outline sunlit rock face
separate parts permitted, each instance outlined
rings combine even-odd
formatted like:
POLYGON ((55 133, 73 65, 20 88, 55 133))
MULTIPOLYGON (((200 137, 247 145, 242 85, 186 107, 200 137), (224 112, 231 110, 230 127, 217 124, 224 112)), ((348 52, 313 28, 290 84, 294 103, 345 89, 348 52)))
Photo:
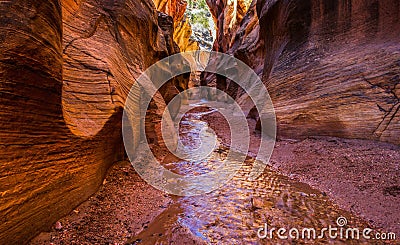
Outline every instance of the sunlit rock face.
MULTIPOLYGON (((213 50, 231 54, 245 62, 259 74, 267 87, 275 106, 278 125, 278 136, 285 138, 301 138, 314 135, 322 135, 379 140, 400 144, 399 132, 400 128, 400 106, 399 99, 400 77, 399 12, 400 4, 396 0, 383 1, 295 0, 258 0, 248 5, 237 2, 237 15, 233 14, 230 2, 209 0, 208 3, 217 23, 217 39, 214 44, 213 50)), ((202 83, 211 85, 227 92, 237 99, 243 92, 234 84, 222 77, 204 73, 202 83)))
MULTIPOLYGON (((50 227, 57 219, 66 214, 97 190, 109 166, 124 155, 121 134, 122 108, 129 90, 141 73, 156 61, 179 50, 171 39, 172 23, 168 18, 159 14, 151 1, 120 0, 115 1, 81 0, 45 1, 3 1, 0 5, 0 188, 1 203, 0 243, 11 244, 24 244, 39 232, 50 227)), ((167 98, 178 90, 171 84, 160 93, 167 98)), ((132 110, 138 109, 141 94, 137 94, 132 100, 132 110)), ((139 133, 134 131, 134 142, 139 141, 139 133)), ((134 122, 132 126, 136 131, 141 124, 134 122)))
POLYGON ((259 0, 257 4, 257 10, 260 21, 260 35, 265 44, 263 80, 267 87, 274 103, 277 115, 279 135, 283 137, 301 137, 313 135, 323 135, 380 140, 400 144, 400 105, 399 101, 400 73, 400 3, 396 0, 380 1, 376 0, 368 1, 308 0, 277 1, 259 0))
POLYGON ((199 45, 195 40, 191 39, 192 33, 192 31, 190 23, 185 19, 181 21, 176 23, 175 27, 174 38, 175 42, 177 43, 180 48, 180 51, 183 52, 199 50, 200 49, 199 45))
POLYGON ((264 64, 264 43, 259 34, 260 28, 258 18, 256 10, 256 0, 254 0, 249 7, 247 11, 236 30, 229 45, 229 50, 226 52, 233 55, 245 63, 255 71, 259 75, 261 75, 263 70, 264 64))
POLYGON ((81 136, 91 136, 97 134, 117 108, 123 106, 127 95, 135 80, 148 67, 161 58, 177 52, 168 33, 167 26, 172 25, 156 12, 151 2, 124 1, 118 2, 103 1, 101 4, 90 0, 77 2, 67 0, 62 2, 63 26, 63 93, 62 99, 64 116, 68 125, 75 134, 81 136), (160 19, 161 28, 157 25, 160 19))
POLYGON ((179 47, 181 52, 197 50, 200 48, 197 42, 191 38, 192 33, 192 29, 190 24, 184 15, 187 7, 187 2, 183 0, 153 0, 154 3, 158 11, 162 12, 169 15, 173 18, 174 26, 173 24, 174 29, 173 38, 176 43, 179 47))
POLYGON ((251 0, 230 0, 226 1, 214 0, 207 0, 207 3, 210 8, 210 10, 216 23, 216 39, 213 50, 226 53, 229 49, 237 31, 243 18, 247 12, 251 3, 251 0))

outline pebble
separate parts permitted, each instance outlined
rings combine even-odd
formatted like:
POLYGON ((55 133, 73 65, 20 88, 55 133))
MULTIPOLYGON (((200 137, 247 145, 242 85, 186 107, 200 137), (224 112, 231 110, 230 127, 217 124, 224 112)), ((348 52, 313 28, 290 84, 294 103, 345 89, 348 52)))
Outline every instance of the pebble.
POLYGON ((61 222, 57 221, 55 224, 55 229, 57 230, 61 230, 63 228, 61 222))
POLYGON ((300 192, 300 196, 306 197, 309 196, 309 195, 303 192, 300 192))
POLYGON ((263 200, 261 198, 257 197, 253 197, 252 199, 251 197, 251 205, 253 209, 262 209, 263 204, 263 200))

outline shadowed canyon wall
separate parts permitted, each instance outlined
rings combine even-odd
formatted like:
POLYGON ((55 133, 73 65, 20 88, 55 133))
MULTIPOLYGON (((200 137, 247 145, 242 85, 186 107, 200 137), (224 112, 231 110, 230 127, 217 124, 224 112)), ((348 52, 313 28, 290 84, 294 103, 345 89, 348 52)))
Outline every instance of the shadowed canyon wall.
MULTIPOLYGON (((156 11, 154 4, 150 1, 119 0, 115 1, 101 0, 65 0, 37 1, 20 0, 0 2, 0 178, 0 244, 19 244, 24 243, 41 231, 48 228, 62 216, 68 213, 97 190, 111 164, 124 156, 121 134, 122 109, 127 95, 136 78, 148 67, 160 59, 179 51, 172 37, 173 27, 171 17, 156 11)), ((160 93, 165 97, 171 97, 179 91, 174 85, 185 82, 172 80, 160 93)), ((132 103, 139 105, 140 95, 136 95, 132 103)), ((139 134, 135 133, 135 145, 139 140, 139 134)), ((140 123, 131 126, 137 129, 140 123)))
MULTIPOLYGON (((217 35, 214 50, 231 53, 249 65, 260 75, 270 94, 276 110, 279 137, 290 138, 300 138, 316 135, 321 135, 380 140, 400 144, 400 96, 400 3, 395 0, 380 1, 376 0, 361 1, 352 0, 257 0, 256 7, 254 1, 248 11, 237 25, 231 29, 234 33, 227 35, 217 35)), ((237 97, 238 90, 237 86, 217 77, 216 86, 237 97)), ((218 27, 231 20, 232 16, 217 18, 218 27)), ((204 82, 213 83, 213 79, 206 76, 204 82)), ((211 1, 210 6, 222 4, 218 1, 211 1)))
MULTIPOLYGON (((259 30, 259 24, 256 9, 256 1, 251 1, 244 0, 227 2, 225 1, 217 1, 209 0, 207 2, 213 15, 217 28, 217 37, 214 43, 213 50, 233 55, 251 67, 257 74, 261 75, 263 69, 264 55, 264 51, 263 40, 260 39, 259 30)), ((237 85, 237 84, 222 76, 208 73, 202 73, 203 84, 214 86, 223 91, 225 91, 234 98, 238 98, 243 93, 237 85)))

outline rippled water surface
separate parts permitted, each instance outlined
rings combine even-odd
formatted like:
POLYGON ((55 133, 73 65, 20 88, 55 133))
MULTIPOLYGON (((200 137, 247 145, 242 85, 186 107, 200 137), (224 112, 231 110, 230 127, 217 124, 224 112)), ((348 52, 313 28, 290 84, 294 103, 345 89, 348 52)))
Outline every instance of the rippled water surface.
MULTIPOLYGON (((184 197, 171 196, 174 202, 139 234, 129 242, 135 244, 171 244, 181 244, 174 234, 183 227, 192 235, 206 243, 215 244, 253 244, 278 243, 282 244, 289 243, 294 244, 305 243, 342 243, 346 241, 340 240, 321 239, 316 242, 309 240, 278 240, 276 233, 273 238, 260 239, 257 235, 257 231, 267 223, 269 228, 274 227, 278 229, 282 227, 287 229, 296 228, 300 230, 304 228, 315 228, 317 231, 327 226, 339 227, 336 223, 337 218, 342 216, 347 218, 349 226, 365 228, 366 224, 344 211, 335 206, 325 195, 307 185, 292 180, 267 167, 257 180, 251 181, 247 178, 252 166, 254 159, 248 157, 240 171, 238 171, 234 178, 221 188, 210 193, 198 196, 184 197)), ((177 173, 198 175, 213 170, 223 161, 227 154, 227 149, 219 145, 207 160, 197 161, 170 161, 165 163, 165 167, 177 173)), ((199 147, 198 137, 201 130, 209 130, 206 123, 202 121, 199 112, 190 112, 181 123, 181 136, 185 142, 187 147, 199 147)), ((352 240, 345 243, 358 243, 358 241, 352 240)))

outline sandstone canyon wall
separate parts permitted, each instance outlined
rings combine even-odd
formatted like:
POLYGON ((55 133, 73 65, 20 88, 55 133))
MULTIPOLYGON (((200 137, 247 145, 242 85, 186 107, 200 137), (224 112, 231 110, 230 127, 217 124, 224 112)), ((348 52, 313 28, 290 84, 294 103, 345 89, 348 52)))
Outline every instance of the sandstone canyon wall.
POLYGON ((154 3, 158 11, 162 12, 171 16, 172 16, 173 22, 174 31, 173 36, 175 41, 179 47, 181 52, 199 50, 199 44, 190 38, 192 33, 191 26, 188 21, 184 16, 187 6, 187 2, 183 0, 154 0, 154 3))
MULTIPOLYGON (((256 1, 241 0, 229 1, 218 1, 208 0, 207 3, 213 16, 217 28, 216 33, 217 33, 213 48, 212 50, 233 55, 251 67, 257 74, 261 75, 263 67, 264 47, 263 42, 260 38, 259 31, 259 24, 256 9, 256 1)), ((238 98, 243 93, 237 85, 224 77, 219 75, 202 73, 203 85, 207 84, 216 87, 221 90, 225 91, 234 98, 238 98)), ((210 65, 214 65, 211 59, 210 65)))
MULTIPOLYGON (((122 108, 129 90, 142 71, 161 58, 179 51, 171 33, 173 29, 171 17, 158 12, 151 1, 119 0, 62 0, 38 1, 19 0, 0 2, 0 185, 0 244, 18 244, 25 243, 39 232, 50 227, 57 219, 66 214, 96 191, 101 183, 108 168, 112 163, 122 158, 124 154, 121 135, 121 124, 122 108)), ((181 82, 171 81, 161 94, 167 98, 178 91, 174 85, 181 82)), ((137 95, 133 103, 139 103, 141 95, 137 95)), ((140 139, 137 133, 135 143, 140 139)))
MULTIPOLYGON (((300 138, 316 135, 323 135, 377 140, 400 144, 400 35, 400 3, 395 0, 380 1, 376 0, 259 0, 252 4, 242 20, 233 27, 234 33, 218 35, 213 50, 231 53, 246 63, 260 75, 270 94, 276 110, 279 137, 290 138, 300 138)), ((238 87, 217 77, 216 82, 218 87, 227 91, 233 96, 237 96, 238 87)), ((231 22, 232 15, 222 17, 217 13, 218 28, 231 22)), ((221 1, 211 1, 210 6, 221 6, 218 12, 227 12, 221 1)), ((205 82, 209 83, 214 80, 206 77, 205 82)))
POLYGON ((265 42, 264 80, 275 104, 280 134, 284 137, 290 137, 314 135, 323 135, 380 140, 400 144, 400 105, 399 101, 400 89, 400 4, 397 0, 387 1, 370 0, 366 1, 341 1, 337 0, 321 1, 260 1, 256 4, 260 21, 260 34, 265 42))

